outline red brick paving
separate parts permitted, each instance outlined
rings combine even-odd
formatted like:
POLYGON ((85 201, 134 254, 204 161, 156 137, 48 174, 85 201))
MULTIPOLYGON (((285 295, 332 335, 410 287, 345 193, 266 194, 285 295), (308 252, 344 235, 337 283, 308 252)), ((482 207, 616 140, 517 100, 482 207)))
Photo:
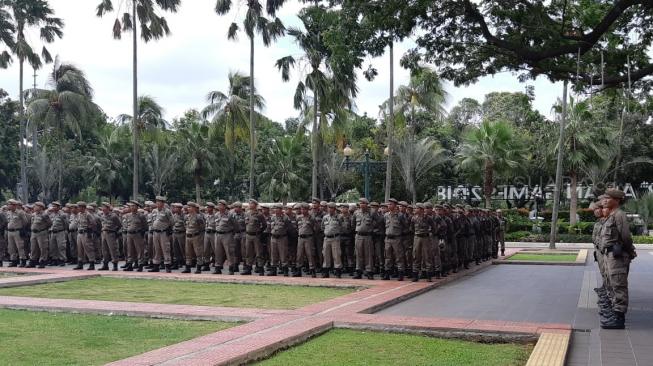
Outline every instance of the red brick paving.
MULTIPOLYGON (((235 365, 266 357, 279 350, 301 342, 308 338, 322 333, 334 327, 366 327, 393 330, 433 331, 437 330, 515 335, 537 335, 543 332, 570 332, 570 324, 548 324, 444 318, 430 318, 378 315, 373 312, 490 266, 493 261, 487 261, 470 269, 430 283, 422 282, 339 279, 319 279, 307 278, 210 275, 184 275, 180 274, 123 272, 83 273, 66 269, 48 270, 48 274, 12 277, 0 280, 0 287, 6 284, 32 284, 41 281, 58 281, 71 280, 93 275, 171 280, 208 281, 242 283, 352 287, 365 288, 360 291, 295 310, 275 310, 179 305, 172 305, 102 301, 49 299, 0 296, 0 307, 48 311, 57 311, 212 320, 251 321, 245 324, 114 362, 110 366, 159 365, 235 365)), ((41 269, 0 269, 4 272, 43 273, 41 269)), ((508 248, 505 257, 515 254, 519 249, 508 248)))

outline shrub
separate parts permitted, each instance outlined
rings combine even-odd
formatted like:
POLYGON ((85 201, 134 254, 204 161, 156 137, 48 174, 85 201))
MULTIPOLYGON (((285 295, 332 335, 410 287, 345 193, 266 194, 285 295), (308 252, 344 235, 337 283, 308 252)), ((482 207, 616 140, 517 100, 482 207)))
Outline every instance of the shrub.
POLYGON ((653 236, 633 236, 633 242, 636 244, 653 244, 653 236))
MULTIPOLYGON (((595 222, 596 220, 592 210, 586 209, 580 209, 577 211, 580 221, 585 222, 595 222)), ((561 210, 559 213, 558 219, 561 219, 569 223, 570 212, 561 210)), ((537 214, 544 218, 544 220, 550 222, 552 218, 552 211, 544 211, 537 214)))
POLYGON ((521 240, 533 234, 529 231, 517 231, 515 232, 507 233, 505 236, 505 240, 508 241, 523 241, 521 240))

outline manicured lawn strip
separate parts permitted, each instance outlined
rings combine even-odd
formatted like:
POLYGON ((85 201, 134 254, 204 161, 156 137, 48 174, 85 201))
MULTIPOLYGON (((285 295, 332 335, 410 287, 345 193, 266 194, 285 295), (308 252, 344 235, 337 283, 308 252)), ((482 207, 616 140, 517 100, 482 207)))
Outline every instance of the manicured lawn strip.
POLYGON ((56 313, 34 312, 11 310, 0 310, 0 357, 2 364, 15 366, 48 365, 98 365, 132 356, 235 326, 239 323, 232 323, 201 321, 185 321, 129 317, 56 313))
POLYGON ((17 274, 13 273, 0 272, 0 278, 13 277, 18 276, 17 274))
POLYGON ((335 329, 300 345, 281 352, 257 364, 263 366, 309 365, 314 366, 362 366, 366 365, 411 366, 427 365, 431 366, 472 365, 495 366, 514 366, 526 364, 533 347, 529 345, 507 344, 484 344, 466 341, 441 339, 415 335, 357 331, 340 329, 335 329))
POLYGON ((509 260, 534 261, 559 262, 575 262, 578 255, 576 254, 530 254, 518 253, 506 259, 509 260))
POLYGON ((294 309, 351 293, 356 289, 297 286, 240 284, 209 282, 198 282, 165 280, 131 279, 99 277, 95 278, 39 285, 0 289, 0 295, 68 299, 95 300, 194 305, 274 309, 294 309))

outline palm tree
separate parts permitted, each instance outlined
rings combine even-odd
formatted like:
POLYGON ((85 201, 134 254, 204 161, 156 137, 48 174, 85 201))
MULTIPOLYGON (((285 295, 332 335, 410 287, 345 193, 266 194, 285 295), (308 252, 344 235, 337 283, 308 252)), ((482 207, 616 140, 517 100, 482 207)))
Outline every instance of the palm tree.
POLYGON ((90 178, 93 185, 98 188, 98 193, 103 194, 103 193, 111 199, 117 192, 119 187, 128 187, 129 180, 127 159, 129 154, 129 131, 126 127, 119 126, 108 125, 98 132, 99 143, 97 144, 94 152, 88 158, 86 166, 86 171, 90 178))
POLYGON ((226 94, 220 91, 212 91, 207 96, 208 105, 201 112, 203 118, 212 118, 213 127, 212 132, 223 131, 224 135, 225 146, 230 153, 230 177, 235 179, 235 141, 238 139, 246 139, 249 134, 249 127, 248 120, 250 104, 253 96, 255 109, 259 111, 264 108, 265 102, 262 96, 251 90, 251 79, 247 76, 237 73, 229 72, 229 87, 226 94))
POLYGON ((269 199, 276 201, 281 201, 285 203, 299 197, 302 187, 306 186, 307 182, 303 178, 302 172, 307 168, 303 153, 304 149, 303 136, 297 135, 292 136, 285 136, 278 140, 273 141, 273 143, 266 152, 262 156, 262 163, 266 168, 260 177, 262 189, 269 199))
POLYGON ((178 167, 179 154, 169 143, 165 141, 156 141, 149 146, 146 150, 145 157, 145 164, 150 173, 151 181, 147 183, 151 185, 153 190, 156 195, 161 195, 166 183, 172 178, 178 167))
MULTIPOLYGON (((23 142, 26 135, 25 106, 23 81, 25 60, 35 69, 41 68, 43 62, 48 63, 54 61, 48 49, 44 46, 39 55, 29 43, 26 34, 33 28, 37 28, 42 42, 51 43, 57 38, 62 38, 64 23, 60 18, 54 17, 54 12, 46 0, 0 0, 0 7, 6 11, 4 15, 5 22, 9 21, 13 22, 11 28, 15 29, 15 40, 6 41, 8 34, 5 29, 3 33, 3 41, 11 47, 11 52, 18 58, 19 66, 19 84, 20 124, 21 182, 23 199, 27 200, 27 163, 26 148, 23 142), (11 14, 12 18, 7 17, 7 12, 11 14)), ((6 55, 1 58, 7 59, 6 55)))
MULTIPOLYGON (((11 16, 9 12, 2 8, 3 3, 0 3, 0 44, 3 44, 10 49, 13 48, 15 43, 13 38, 14 36, 15 28, 11 21, 11 16)), ((11 54, 7 50, 3 50, 0 53, 0 69, 6 69, 12 61, 11 54)))
MULTIPOLYGON (((254 66, 255 49, 254 45, 255 35, 260 34, 265 46, 268 47, 271 43, 284 34, 285 28, 280 19, 275 16, 276 12, 284 4, 285 0, 267 0, 265 10, 259 0, 237 0, 238 4, 247 6, 247 11, 243 22, 243 26, 246 34, 250 41, 250 72, 249 74, 250 90, 255 90, 254 83, 255 79, 254 66), (270 17, 274 17, 273 21, 265 17, 266 13, 270 17)), ((249 195, 253 198, 255 191, 254 173, 256 138, 255 113, 256 104, 254 94, 250 92, 249 106, 250 160, 249 185, 249 195)), ((216 0, 215 11, 218 15, 225 15, 229 13, 233 4, 233 0, 216 0)), ((239 27, 237 23, 233 22, 230 26, 227 35, 228 39, 235 40, 239 31, 239 27)))
POLYGON ((32 170, 40 186, 40 190, 39 199, 48 202, 51 198, 51 191, 56 183, 55 178, 56 176, 57 164, 53 164, 49 156, 48 150, 44 147, 38 150, 32 161, 33 165, 32 170))
MULTIPOLYGON (((137 126, 139 114, 138 107, 138 90, 137 86, 138 74, 138 40, 137 29, 140 21, 141 39, 146 43, 153 39, 157 40, 170 34, 170 30, 166 18, 157 14, 162 11, 166 11, 176 13, 182 0, 131 0, 131 14, 127 5, 124 11, 119 7, 116 11, 119 15, 114 22, 113 31, 113 35, 115 39, 121 39, 122 33, 126 31, 132 31, 133 57, 133 115, 137 118, 132 120, 132 125, 137 126)), ((133 181, 132 194, 134 199, 137 199, 139 187, 139 163, 138 128, 133 128, 132 145, 133 143, 133 181)), ((107 13, 114 11, 112 0, 102 0, 97 7, 97 16, 101 17, 107 13)))
POLYGON ((132 115, 126 114, 120 114, 116 119, 117 122, 121 124, 129 124, 132 130, 136 126, 138 130, 138 135, 142 134, 146 131, 153 131, 159 129, 165 129, 168 124, 163 117, 165 110, 153 97, 147 95, 143 95, 138 98, 138 108, 137 125, 134 124, 132 115))
POLYGON ((413 203, 417 202, 417 183, 433 169, 446 161, 445 150, 435 141, 429 138, 426 138, 416 141, 412 137, 408 136, 398 143, 396 154, 398 158, 397 166, 404 182, 406 189, 411 195, 413 203))
MULTIPOLYGON (((63 143, 66 131, 70 131, 81 141, 81 124, 86 123, 91 115, 98 112, 99 108, 92 102, 93 91, 83 71, 70 64, 60 64, 56 61, 48 83, 52 86, 52 90, 35 90, 28 108, 28 114, 32 120, 48 129, 51 129, 58 142, 59 150, 58 149, 59 160, 63 162, 63 143)), ((59 166, 57 179, 58 187, 57 199, 62 200, 63 180, 63 169, 59 166)))
POLYGON ((446 114, 444 107, 447 95, 441 80, 435 71, 427 67, 420 67, 412 71, 409 84, 400 86, 396 92, 395 101, 395 112, 408 120, 409 134, 414 134, 417 126, 416 112, 423 111, 430 113, 433 118, 438 119, 443 118, 446 114))
POLYGON ((213 167, 213 163, 216 159, 215 154, 206 147, 209 146, 209 127, 205 124, 194 121, 179 129, 178 133, 179 137, 178 142, 178 148, 184 158, 187 162, 183 164, 187 171, 193 175, 195 185, 196 197, 196 202, 201 202, 201 185, 208 171, 213 167))
POLYGON ((464 137, 464 141, 456 155, 459 159, 461 168, 470 171, 483 172, 483 190, 485 198, 485 207, 490 209, 495 175, 518 167, 523 158, 521 142, 515 135, 512 126, 506 122, 501 121, 495 122, 483 121, 480 125, 469 130, 464 137))
POLYGON ((327 11, 320 7, 310 7, 302 10, 299 16, 303 23, 305 32, 297 28, 289 28, 287 32, 294 39, 296 44, 303 50, 304 54, 298 61, 291 55, 278 59, 276 65, 281 72, 283 81, 288 82, 290 71, 300 61, 308 66, 308 72, 297 85, 294 97, 294 107, 299 110, 307 110, 308 89, 312 95, 312 115, 313 119, 312 136, 312 155, 313 163, 311 187, 311 193, 315 198, 318 194, 319 144, 320 146, 319 134, 321 123, 327 113, 338 111, 350 106, 358 91, 356 84, 356 76, 352 69, 340 67, 329 63, 330 52, 322 39, 322 33, 328 29, 329 25, 337 21, 337 13, 327 11))

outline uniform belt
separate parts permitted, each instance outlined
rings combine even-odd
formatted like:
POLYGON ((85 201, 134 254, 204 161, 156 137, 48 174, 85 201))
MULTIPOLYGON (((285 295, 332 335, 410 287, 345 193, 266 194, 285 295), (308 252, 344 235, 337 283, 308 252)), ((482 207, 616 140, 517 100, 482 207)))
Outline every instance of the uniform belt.
POLYGON ((214 233, 222 235, 225 234, 230 234, 233 232, 231 231, 217 231, 214 233))
POLYGON ((8 232, 17 232, 21 230, 22 229, 7 229, 8 232))
POLYGON ((206 233, 211 234, 215 233, 217 231, 213 230, 206 230, 206 233))
POLYGON ((68 231, 65 229, 61 229, 63 230, 52 231, 49 233, 56 234, 57 234, 64 231, 68 231))
POLYGON ((369 236, 373 234, 369 232, 368 232, 357 232, 356 235, 363 236, 369 236))
POLYGON ((142 232, 139 231, 127 231, 128 234, 138 234, 142 232))
POLYGON ((78 234, 84 234, 91 233, 91 231, 89 230, 78 230, 78 234))
POLYGON ((338 235, 326 235, 323 237, 328 238, 336 238, 340 236, 338 235))
POLYGON ((279 235, 271 234, 272 237, 276 239, 288 236, 286 235, 279 235))
POLYGON ((78 230, 74 229, 69 229, 68 232, 70 233, 74 233, 78 230))
POLYGON ((185 231, 175 230, 174 233, 178 234, 185 233, 185 231))
POLYGON ((255 236, 260 235, 256 232, 246 232, 247 235, 250 235, 255 236))
POLYGON ((313 237, 313 234, 302 234, 298 236, 301 238, 309 238, 313 237))
POLYGON ((239 234, 243 233, 243 231, 234 231, 235 234, 239 234))
POLYGON ((160 233, 164 233, 168 231, 166 230, 152 230, 152 232, 160 233))
POLYGON ((415 236, 417 237, 424 238, 422 237, 427 237, 430 235, 428 234, 417 234, 416 232, 415 236))
POLYGON ((32 230, 31 233, 34 234, 38 234, 42 232, 46 231, 49 229, 45 229, 41 230, 32 230))
POLYGON ((390 235, 386 234, 385 237, 389 239, 396 239, 400 237, 401 236, 395 235, 390 235))
POLYGON ((102 230, 102 232, 110 233, 114 233, 114 234, 118 232, 115 230, 102 230))
POLYGON ((198 233, 190 234, 186 233, 186 237, 189 238, 190 238, 200 235, 200 233, 198 233))

